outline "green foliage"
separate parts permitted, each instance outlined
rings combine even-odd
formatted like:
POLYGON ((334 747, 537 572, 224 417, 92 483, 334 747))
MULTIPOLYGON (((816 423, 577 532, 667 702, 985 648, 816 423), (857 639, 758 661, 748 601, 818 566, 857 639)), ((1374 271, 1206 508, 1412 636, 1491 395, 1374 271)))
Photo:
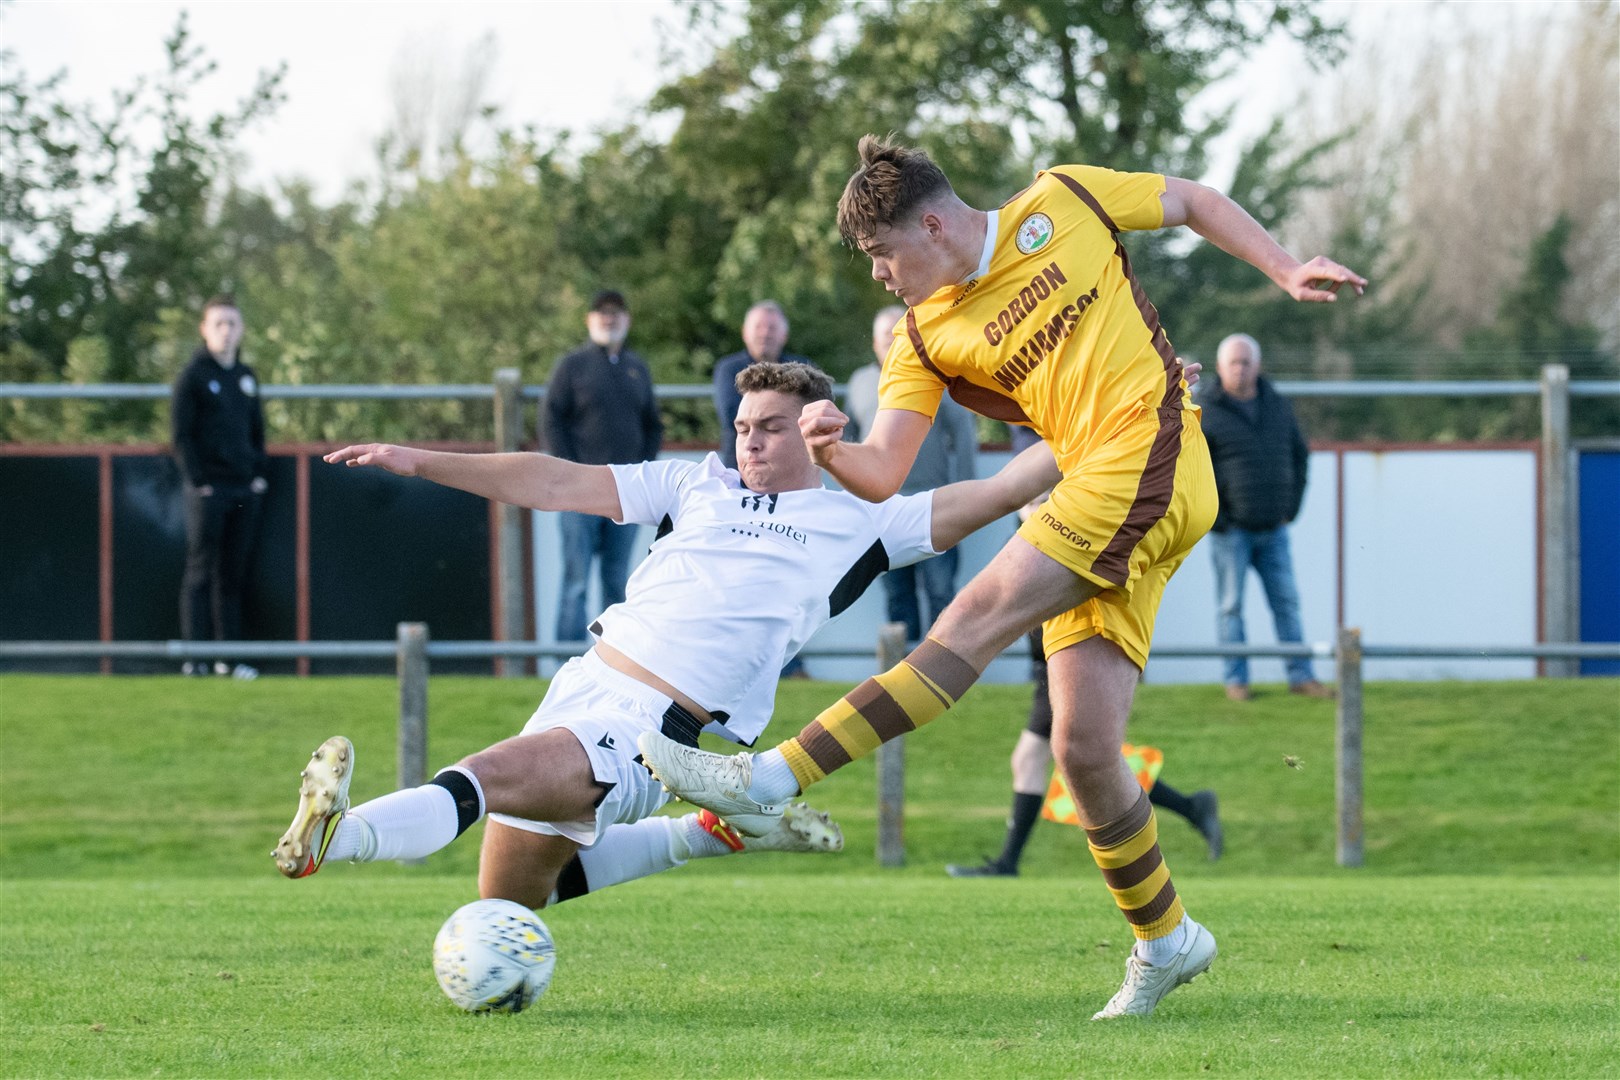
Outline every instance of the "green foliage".
MULTIPOLYGON (((1538 380, 1544 364, 1565 364, 1575 380, 1612 380, 1620 377, 1620 361, 1599 349, 1597 329, 1569 317, 1566 296, 1573 274, 1564 255, 1573 229, 1570 217, 1561 214, 1527 249, 1521 276, 1500 298, 1493 323, 1468 335, 1460 348, 1407 346, 1398 352, 1374 341, 1342 348, 1343 376, 1387 377, 1394 351, 1402 368, 1397 377, 1445 380, 1538 380)), ((1300 403, 1300 415, 1311 436, 1319 438, 1383 438, 1393 440, 1535 440, 1541 432, 1540 399, 1519 395, 1511 398, 1428 399, 1420 411, 1398 398, 1370 397, 1300 403)), ((1620 427, 1620 402, 1607 398, 1575 398, 1571 405, 1571 429, 1573 437, 1611 437, 1620 427)), ((1400 330, 1419 327, 1422 293, 1398 305, 1387 304, 1371 309, 1398 342, 1400 330)), ((1351 315, 1353 304, 1329 306, 1328 316, 1351 315)), ((1343 330, 1323 341, 1344 340, 1343 330)))
MULTIPOLYGON (((685 40, 697 61, 671 73, 642 113, 586 145, 509 126, 468 87, 465 116, 436 148, 409 122, 379 141, 380 179, 325 205, 300 181, 264 193, 239 186, 230 171, 242 131, 279 104, 282 72, 266 72, 236 111, 196 118, 192 92, 214 69, 181 17, 168 41, 165 70, 117 94, 106 110, 68 101, 58 77, 31 81, 10 52, 0 59, 0 381, 168 382, 188 357, 201 300, 222 288, 238 293, 248 325, 244 356, 270 385, 488 383, 495 367, 518 367, 527 384, 545 383, 556 359, 583 340, 583 300, 600 287, 621 288, 632 302, 631 346, 646 355, 658 383, 706 384, 717 358, 738 348, 741 317, 756 299, 776 298, 791 315, 790 346, 842 377, 869 360, 868 318, 887 298, 869 279, 866 261, 840 244, 832 214, 862 132, 892 132, 929 148, 971 204, 995 205, 1026 184, 1034 167, 1066 160, 1200 177, 1229 117, 1195 111, 1195 99, 1268 38, 1292 38, 1320 63, 1340 56, 1344 34, 1309 3, 1264 0, 938 3, 927 0, 759 0, 689 5, 685 40)), ((1597 353, 1591 330, 1560 322, 1568 225, 1543 237, 1498 324, 1453 352, 1424 351, 1423 288, 1368 303, 1301 308, 1245 264, 1176 232, 1129 236, 1132 258, 1180 351, 1208 362, 1220 337, 1239 328, 1268 342, 1268 368, 1281 377, 1383 376, 1379 358, 1398 348, 1402 370, 1418 376, 1505 377, 1554 357, 1577 365, 1577 378, 1613 375, 1614 359, 1597 353)), ((378 403, 271 401, 270 436, 277 441, 464 440, 488 433, 487 402, 378 403)), ((1535 403, 1471 400, 1450 404, 1341 400, 1301 409, 1317 437, 1522 437, 1535 403)), ((1286 226, 1307 194, 1339 185, 1332 154, 1344 136, 1296 144, 1279 122, 1245 149, 1231 191, 1268 229, 1286 226)), ((38 403, 0 402, 0 439, 165 442, 163 402, 38 403)), ((1390 225, 1401 179, 1389 168, 1357 189, 1365 205, 1345 217, 1331 252, 1350 266, 1399 265, 1406 242, 1390 225)), ((712 443, 719 435, 706 400, 665 406, 667 439, 712 443)), ((1613 422, 1614 402, 1577 404, 1577 427, 1596 431, 1613 422)))
MULTIPOLYGON (((1349 324, 1363 315, 1351 305, 1299 305, 1253 268, 1204 241, 1173 233, 1138 233, 1125 238, 1147 292, 1153 297, 1179 354, 1212 365, 1219 340, 1234 332, 1248 333, 1271 347, 1277 345, 1311 347, 1357 334, 1349 324)), ((1274 233, 1289 219, 1304 194, 1333 184, 1335 177, 1322 166, 1338 142, 1332 139, 1302 148, 1291 147, 1280 119, 1243 150, 1228 193, 1263 226, 1274 233)), ((1335 248, 1335 253, 1348 265, 1357 265, 1357 251, 1335 248)))
MULTIPOLYGON (((63 100, 59 76, 32 85, 18 67, 14 53, 0 53, 0 94, 8 103, 0 123, 0 246, 6 301, 0 344, 25 346, 20 356, 38 369, 11 373, 36 378, 80 377, 103 381, 147 381, 154 377, 151 348, 165 312, 176 308, 194 317, 204 298, 231 285, 211 203, 240 132, 279 104, 282 72, 262 73, 248 98, 233 112, 195 118, 189 94, 215 67, 192 42, 184 14, 165 43, 167 64, 158 80, 115 94, 110 114, 63 100), (96 370, 68 369, 75 342, 89 337, 103 341, 96 370), (134 131, 145 122, 157 125, 157 144, 148 147, 134 131)), ((107 421, 116 425, 121 408, 109 405, 107 421)))

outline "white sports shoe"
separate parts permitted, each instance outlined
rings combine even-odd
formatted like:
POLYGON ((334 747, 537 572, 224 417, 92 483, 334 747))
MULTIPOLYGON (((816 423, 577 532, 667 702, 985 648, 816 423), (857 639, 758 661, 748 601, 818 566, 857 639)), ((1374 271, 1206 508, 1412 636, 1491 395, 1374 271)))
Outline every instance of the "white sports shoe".
POLYGON ((335 735, 324 741, 311 756, 311 760, 301 773, 300 798, 293 822, 271 853, 280 871, 289 878, 299 878, 313 874, 320 868, 338 822, 348 807, 348 791, 353 770, 354 752, 349 739, 335 735))
POLYGON ((720 840, 733 852, 774 851, 802 853, 836 853, 843 849, 842 831, 826 812, 816 810, 805 803, 795 802, 787 805, 775 828, 763 836, 746 838, 708 809, 702 809, 696 816, 698 826, 720 840))
POLYGON ((1175 956, 1164 964, 1151 965, 1132 954, 1127 961, 1127 973, 1123 986, 1092 1019, 1103 1020, 1127 1016, 1146 1016, 1151 1014, 1161 999, 1178 986, 1189 982, 1207 970, 1217 954, 1215 938, 1207 929, 1188 918, 1186 940, 1175 956))
POLYGON ((784 804, 762 804, 747 794, 752 772, 752 754, 720 755, 689 747, 650 730, 639 736, 637 744, 645 764, 668 792, 685 801, 709 810, 746 837, 761 837, 773 832, 784 815, 784 804))
POLYGON ((843 850, 843 837, 840 828, 826 812, 817 810, 805 803, 794 802, 787 805, 773 830, 761 836, 744 839, 744 846, 746 851, 773 851, 819 853, 834 853, 843 850))

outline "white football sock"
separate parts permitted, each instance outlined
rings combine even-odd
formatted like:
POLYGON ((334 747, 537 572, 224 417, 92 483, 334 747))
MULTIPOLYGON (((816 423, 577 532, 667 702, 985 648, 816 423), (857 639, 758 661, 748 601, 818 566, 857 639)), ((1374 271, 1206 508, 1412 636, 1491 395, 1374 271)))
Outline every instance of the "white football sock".
POLYGON ((753 755, 751 778, 747 794, 761 803, 772 804, 783 802, 800 793, 798 781, 780 750, 772 749, 753 755))
POLYGON ((666 817, 650 817, 640 821, 609 826, 595 845, 580 850, 578 854, 590 893, 676 867, 688 861, 679 821, 666 817))
POLYGON ((1138 940, 1133 948, 1137 958, 1155 966, 1169 961, 1184 945, 1193 925, 1189 917, 1184 914, 1177 926, 1166 936, 1149 940, 1138 940))
POLYGON ((348 811, 339 821, 332 841, 328 846, 326 860, 333 862, 341 861, 364 862, 373 861, 376 848, 376 834, 368 823, 348 811))
POLYGON ((445 787, 431 783, 416 788, 400 790, 354 807, 343 818, 327 854, 327 860, 343 859, 363 862, 422 858, 445 847, 459 835, 457 801, 445 787))
POLYGON ((683 827, 678 830, 688 858, 705 858, 722 856, 736 853, 733 849, 718 837, 699 824, 699 815, 694 813, 677 820, 683 827))
MULTIPOLYGON (((576 857, 584 873, 587 894, 683 865, 690 859, 732 854, 733 850, 721 840, 699 826, 697 814, 690 814, 678 819, 661 816, 609 826, 595 846, 578 850, 576 857)), ((555 890, 547 903, 558 903, 561 897, 555 890)))

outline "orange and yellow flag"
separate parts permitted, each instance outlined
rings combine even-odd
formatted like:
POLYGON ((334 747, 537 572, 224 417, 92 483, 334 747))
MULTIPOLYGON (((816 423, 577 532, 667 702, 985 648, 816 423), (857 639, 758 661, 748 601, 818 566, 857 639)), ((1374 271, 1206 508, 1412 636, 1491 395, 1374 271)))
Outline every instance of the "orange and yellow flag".
MULTIPOLYGON (((1080 822, 1075 802, 1068 789, 1060 768, 1054 767, 1052 778, 1042 811, 1042 817, 1051 821, 1079 826, 1080 822)), ((1126 742, 1121 748, 1121 752, 1145 792, 1152 789, 1163 766, 1164 758, 1160 750, 1150 746, 1136 746, 1126 742)))

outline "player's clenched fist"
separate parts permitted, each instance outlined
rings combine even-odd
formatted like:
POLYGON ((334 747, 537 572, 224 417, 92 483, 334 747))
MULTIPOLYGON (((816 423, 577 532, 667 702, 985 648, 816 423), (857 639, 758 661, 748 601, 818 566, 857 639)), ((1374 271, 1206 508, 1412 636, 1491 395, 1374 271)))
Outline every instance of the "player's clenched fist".
POLYGON ((813 460, 822 465, 826 458, 842 439, 849 417, 838 409, 831 401, 822 400, 808 404, 803 408, 799 422, 800 431, 813 460))
POLYGON ((424 452, 412 448, 389 444, 357 444, 340 449, 324 456, 323 460, 332 464, 344 463, 351 467, 362 466, 375 466, 400 476, 416 476, 424 452))

